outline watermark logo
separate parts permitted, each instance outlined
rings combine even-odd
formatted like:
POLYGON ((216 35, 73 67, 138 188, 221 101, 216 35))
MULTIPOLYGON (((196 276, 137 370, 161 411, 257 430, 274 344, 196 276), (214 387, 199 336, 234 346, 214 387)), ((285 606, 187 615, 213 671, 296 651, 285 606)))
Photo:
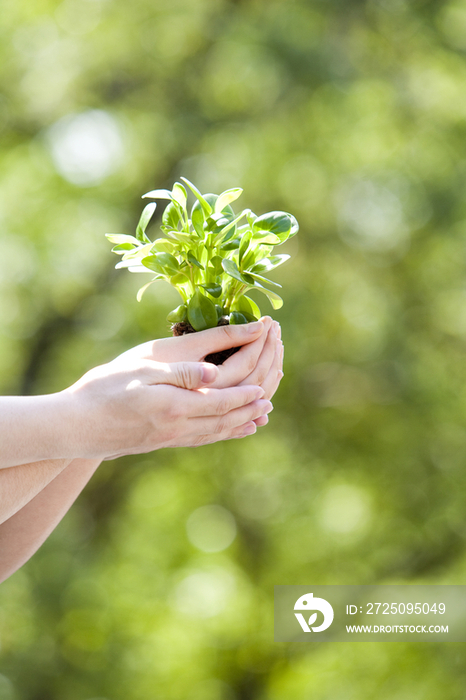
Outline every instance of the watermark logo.
POLYGON ((299 597, 294 606, 295 611, 300 610, 308 612, 311 611, 320 611, 324 617, 323 622, 318 626, 313 626, 318 617, 317 612, 313 612, 310 616, 307 622, 303 615, 299 612, 295 612, 295 616, 304 632, 310 633, 312 631, 317 632, 321 632, 329 628, 333 621, 334 617, 334 611, 330 603, 326 600, 318 597, 314 598, 313 593, 308 593, 299 597))

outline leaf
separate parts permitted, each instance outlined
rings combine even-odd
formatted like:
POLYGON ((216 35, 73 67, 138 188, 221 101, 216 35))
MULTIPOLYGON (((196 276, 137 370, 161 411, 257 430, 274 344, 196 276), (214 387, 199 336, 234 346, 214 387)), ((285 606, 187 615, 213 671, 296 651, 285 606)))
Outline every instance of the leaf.
POLYGON ((177 287, 187 283, 188 282, 188 278, 185 274, 181 272, 177 274, 170 277, 170 282, 173 286, 177 287))
POLYGON ((230 240, 226 243, 224 243, 220 246, 220 250, 223 251, 230 251, 239 248, 241 242, 239 238, 235 238, 235 239, 230 240))
POLYGON ((252 234, 253 233, 249 232, 245 234, 244 234, 241 240, 241 244, 240 244, 238 257, 239 263, 240 265, 244 255, 248 249, 251 239, 252 234))
POLYGON ((105 234, 105 235, 109 241, 115 244, 131 243, 135 245, 139 245, 137 238, 131 235, 121 234, 105 234))
POLYGON ((141 260, 142 264, 149 269, 153 270, 158 273, 167 274, 171 276, 179 272, 179 264, 177 259, 170 253, 159 253, 154 255, 148 256, 141 260))
POLYGON ((149 270, 140 264, 137 259, 129 258, 131 259, 124 259, 119 262, 115 265, 115 269, 128 269, 133 272, 137 269, 142 272, 146 272, 149 270))
POLYGON ((143 195, 142 198, 165 199, 172 200, 173 198, 172 192, 166 189, 157 189, 149 192, 143 195))
POLYGON ((217 312, 214 303, 211 301, 198 289, 189 301, 187 314, 189 322, 196 331, 200 331, 217 326, 217 312))
POLYGON ((187 193, 185 188, 178 182, 174 184, 172 191, 173 199, 184 209, 186 208, 187 198, 187 193))
POLYGON ((205 220, 202 208, 199 202, 197 200, 192 208, 191 215, 191 219, 193 227, 199 237, 204 237, 204 224, 205 220))
POLYGON ((246 316, 249 320, 248 316, 252 317, 253 320, 258 320, 261 316, 261 312, 259 307, 253 300, 243 294, 242 296, 238 298, 232 306, 232 310, 240 312, 246 316))
POLYGON ((222 227, 222 229, 217 235, 215 240, 217 245, 219 241, 225 242, 234 235, 236 225, 243 217, 246 211, 244 211, 235 218, 229 221, 229 222, 226 226, 222 227))
POLYGON ((243 191, 241 188, 233 188, 223 192, 218 198, 215 205, 215 212, 217 213, 222 212, 225 207, 240 197, 243 191))
POLYGON ((153 246, 152 242, 142 245, 138 242, 138 247, 126 252, 123 257, 123 260, 129 260, 136 261, 143 257, 150 254, 152 250, 153 246))
POLYGON ((187 260, 192 264, 203 270, 205 268, 204 267, 197 259, 192 253, 190 250, 187 255, 187 260))
POLYGON ((268 258, 264 258, 258 261, 249 271, 250 273, 257 272, 262 272, 269 271, 277 267, 287 261, 291 256, 287 254, 282 254, 280 255, 271 256, 268 258))
POLYGON ((266 295, 269 299, 274 310, 280 309, 283 305, 283 299, 277 294, 257 283, 254 288, 266 295))
POLYGON ((204 289, 212 296, 215 298, 221 297, 220 296, 222 292, 222 286, 218 284, 210 283, 206 283, 206 284, 199 285, 204 289))
POLYGON ((134 250, 135 246, 131 243, 124 243, 117 245, 112 248, 112 252, 119 254, 134 250))
POLYGON ((150 249, 152 253, 159 253, 164 252, 173 253, 178 251, 179 246, 172 241, 162 238, 156 240, 150 249))
POLYGON ((182 304, 177 307, 168 314, 166 318, 167 321, 174 324, 182 322, 186 320, 187 316, 187 309, 186 305, 182 304))
POLYGON ((247 271, 249 272, 244 274, 248 274, 255 280, 281 288, 282 288, 282 285, 276 282, 270 280, 256 273, 254 273, 250 271, 247 271))
POLYGON ((146 284, 138 290, 137 295, 137 301, 140 302, 144 293, 159 277, 155 277, 155 278, 146 284))
POLYGON ((146 236, 145 231, 156 208, 156 203, 152 202, 145 207, 142 213, 136 229, 136 238, 143 243, 150 242, 150 239, 146 236))
POLYGON ((281 242, 283 242, 292 235, 296 234, 299 227, 295 218, 291 215, 282 211, 273 211, 258 217, 254 223, 254 230, 258 232, 268 232, 277 236, 281 242))
POLYGON ((231 325, 235 325, 244 324, 248 323, 246 316, 239 312, 235 311, 234 311, 230 313, 229 317, 229 321, 231 325))
POLYGON ((197 198, 206 214, 209 215, 211 214, 213 210, 212 206, 211 206, 200 192, 190 181, 183 177, 181 179, 191 190, 197 198))
POLYGON ((166 207, 166 208, 162 216, 162 224, 165 229, 177 229, 179 223, 181 219, 181 215, 176 205, 172 202, 166 207))
POLYGON ((252 286, 254 283, 251 277, 248 277, 240 272, 236 264, 233 260, 225 259, 222 262, 222 266, 225 272, 232 277, 236 279, 244 284, 252 286))
POLYGON ((173 230, 166 230, 166 235, 186 245, 192 245, 192 235, 181 231, 173 230))
POLYGON ((210 261, 210 265, 212 266, 215 276, 222 274, 223 270, 222 264, 223 258, 220 256, 214 256, 210 261))
POLYGON ((279 236, 272 233, 264 233, 260 231, 256 231, 254 234, 254 238, 260 240, 260 244, 265 244, 278 245, 282 242, 279 236))

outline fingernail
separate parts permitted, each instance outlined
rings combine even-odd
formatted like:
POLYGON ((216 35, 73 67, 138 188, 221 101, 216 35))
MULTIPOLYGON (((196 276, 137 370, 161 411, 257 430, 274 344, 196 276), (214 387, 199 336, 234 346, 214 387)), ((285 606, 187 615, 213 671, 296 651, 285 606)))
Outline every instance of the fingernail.
POLYGON ((248 424, 248 426, 244 429, 243 434, 243 436, 247 436, 255 433, 257 429, 256 425, 253 422, 252 424, 248 424))
POLYGON ((273 405, 270 401, 266 400, 264 400, 263 403, 263 415, 266 414, 270 413, 273 409, 273 405))
POLYGON ((218 372, 218 368, 214 365, 210 363, 204 363, 202 366, 202 382, 206 384, 211 383, 216 379, 218 372))
POLYGON ((256 392, 255 395, 255 400, 263 399, 262 398, 265 393, 264 389, 260 387, 258 387, 256 392))
POLYGON ((246 324, 242 324, 241 327, 245 329, 245 331, 249 334, 255 334, 260 330, 262 330, 264 326, 263 326, 262 322, 258 321, 246 324))
POLYGON ((279 379, 282 379, 284 377, 284 373, 283 371, 279 371, 278 373, 279 379))

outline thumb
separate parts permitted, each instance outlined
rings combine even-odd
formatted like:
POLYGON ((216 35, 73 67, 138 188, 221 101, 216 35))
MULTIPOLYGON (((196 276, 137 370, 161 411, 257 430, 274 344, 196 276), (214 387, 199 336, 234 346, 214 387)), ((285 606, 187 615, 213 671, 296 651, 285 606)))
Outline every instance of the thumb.
POLYGON ((259 338, 264 331, 265 325, 270 322, 266 318, 262 321, 244 324, 219 326, 199 332, 183 336, 183 342, 190 345, 193 352, 200 358, 206 357, 209 354, 231 348, 243 346, 259 338))
POLYGON ((167 370, 164 376, 163 383, 173 385, 181 388, 193 390, 212 383, 216 380, 219 371, 217 367, 211 363, 195 362, 180 362, 176 363, 168 363, 167 370))

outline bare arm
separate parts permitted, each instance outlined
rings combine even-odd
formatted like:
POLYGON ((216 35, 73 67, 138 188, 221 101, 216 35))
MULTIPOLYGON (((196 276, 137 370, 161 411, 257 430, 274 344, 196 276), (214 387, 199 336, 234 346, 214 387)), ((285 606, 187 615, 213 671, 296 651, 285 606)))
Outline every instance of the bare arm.
MULTIPOLYGON (((75 459, 64 466, 50 462, 39 469, 49 475, 54 474, 45 486, 25 505, 0 525, 0 582, 4 581, 33 555, 61 520, 100 464, 100 460, 75 459)), ((6 472, 20 470, 20 466, 0 472, 0 478, 6 472)), ((28 468, 34 465, 24 465, 28 468)))
MULTIPOLYGON (((8 577, 30 558, 58 524, 96 470, 102 460, 98 458, 52 459, 0 469, 0 582, 8 577)), ((184 401, 194 400, 193 410, 179 414, 176 421, 181 424, 172 439, 165 440, 165 445, 196 445, 244 436, 255 431, 256 427, 267 423, 268 400, 275 392, 281 377, 283 350, 275 332, 270 331, 260 340, 239 352, 217 376, 218 384, 223 387, 227 381, 245 383, 244 388, 224 391, 217 389, 183 394, 184 401), (265 400, 254 400, 260 386, 265 400)), ((199 364, 192 375, 192 367, 186 364, 181 375, 170 380, 184 386, 199 382, 199 364)), ((191 340, 183 350, 191 361, 188 350, 199 352, 191 340)), ((166 367, 158 381, 168 379, 166 367)), ((159 437, 152 449, 164 446, 159 437)), ((165 386, 164 391, 177 390, 172 386, 165 386)), ((173 359, 182 360, 181 350, 173 359)), ((207 349, 201 348, 199 360, 207 349)), ((171 399, 168 405, 180 403, 171 399)), ((145 451, 140 443, 138 451, 145 451)))

